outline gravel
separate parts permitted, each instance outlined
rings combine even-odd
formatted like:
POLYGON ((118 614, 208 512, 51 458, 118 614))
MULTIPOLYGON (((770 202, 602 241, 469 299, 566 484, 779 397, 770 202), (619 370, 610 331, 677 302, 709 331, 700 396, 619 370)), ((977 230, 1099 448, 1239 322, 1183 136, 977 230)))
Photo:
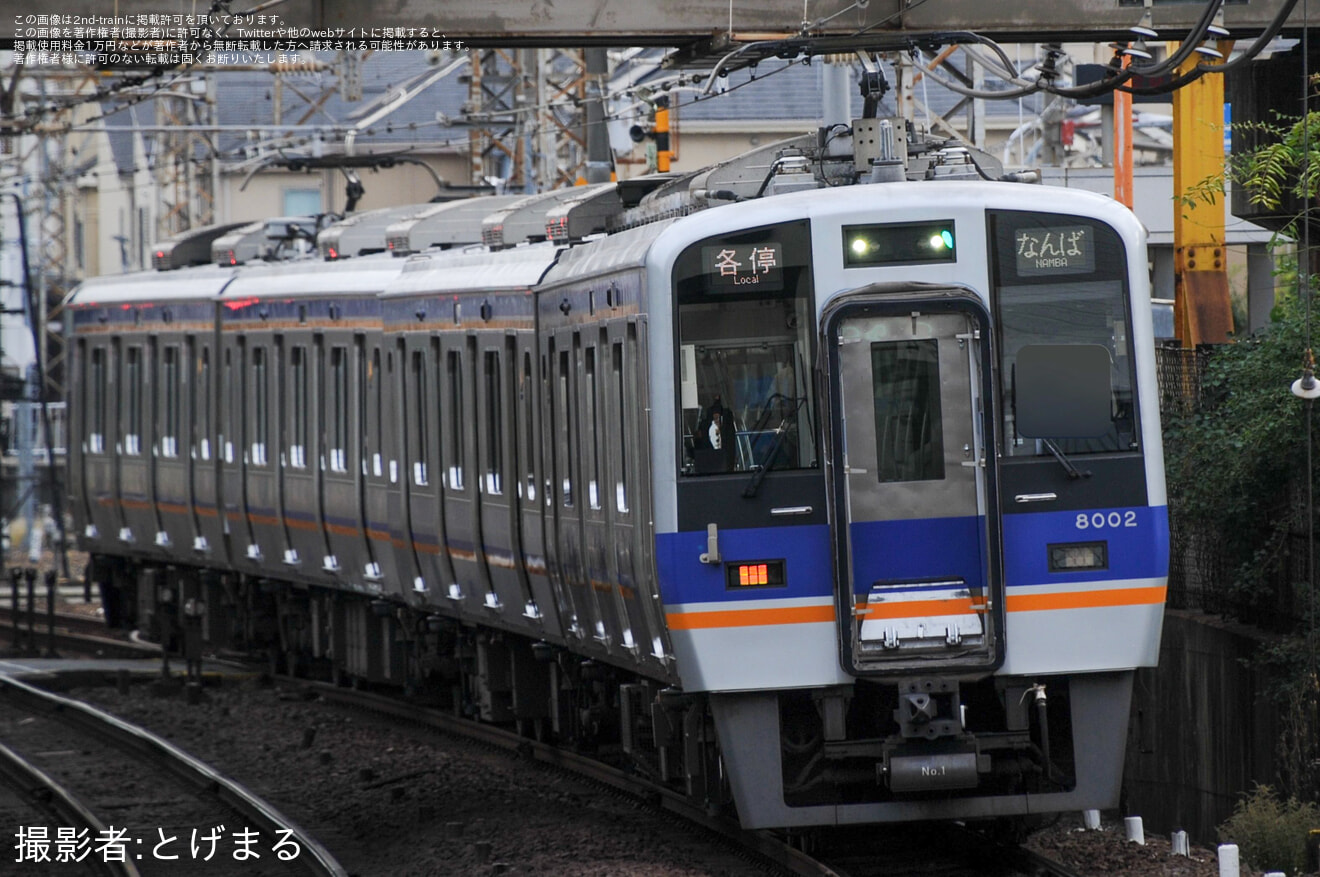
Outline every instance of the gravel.
MULTIPOLYGON (((1172 855, 1170 837, 1153 836, 1147 829, 1144 846, 1127 840, 1125 825, 1121 819, 1102 823, 1101 829, 1088 831, 1080 828, 1080 815, 1064 814, 1056 824, 1032 834, 1027 846, 1068 866, 1084 877, 1109 877, 1114 874, 1129 877, 1219 877, 1217 850, 1192 844, 1188 857, 1172 855)), ((1258 877, 1262 873, 1245 866, 1241 868, 1241 877, 1258 877)))
POLYGON ((81 690, 72 694, 147 727, 252 788, 321 840, 350 872, 361 877, 420 877, 511 873, 611 877, 745 877, 766 873, 697 830, 626 797, 608 794, 560 771, 461 739, 395 724, 307 699, 296 689, 265 689, 248 683, 207 690, 208 702, 190 707, 178 699, 155 698, 141 685, 122 696, 112 689, 81 690))

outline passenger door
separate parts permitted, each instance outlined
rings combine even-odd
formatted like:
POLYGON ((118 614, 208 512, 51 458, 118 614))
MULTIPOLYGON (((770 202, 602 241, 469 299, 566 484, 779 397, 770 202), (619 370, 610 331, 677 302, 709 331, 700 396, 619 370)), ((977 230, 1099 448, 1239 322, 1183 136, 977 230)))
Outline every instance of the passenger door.
POLYGON ((120 541, 131 545, 138 550, 149 551, 154 545, 160 530, 156 509, 155 472, 152 457, 156 450, 154 443, 154 364, 156 360, 156 338, 137 336, 120 346, 121 359, 120 431, 116 449, 118 499, 124 521, 119 534, 120 541))
POLYGON ((330 418, 341 407, 334 398, 334 364, 327 361, 331 356, 323 334, 289 333, 278 341, 279 371, 279 455, 277 473, 286 547, 283 563, 305 575, 338 571, 329 567, 330 552, 325 541, 325 523, 322 512, 322 480, 337 461, 330 447, 330 418))
POLYGON ((190 396, 194 401, 194 416, 191 423, 189 451, 194 515, 198 535, 192 547, 200 557, 225 558, 224 527, 220 511, 218 463, 220 452, 216 429, 221 397, 217 390, 215 344, 211 335, 197 339, 190 396))
POLYGON ((440 341, 426 333, 409 333, 399 353, 398 367, 402 369, 402 410, 396 423, 403 432, 402 496, 406 498, 406 516, 402 522, 404 549, 400 554, 400 571, 416 569, 410 587, 415 590, 419 584, 429 593, 432 602, 446 601, 456 612, 461 610, 462 589, 456 589, 457 580, 448 549, 444 525, 442 484, 443 476, 439 437, 441 426, 450 422, 454 413, 440 402, 439 383, 440 341))
POLYGON ((844 666, 858 675, 989 670, 1002 662, 1003 591, 997 518, 994 514, 995 468, 988 317, 978 299, 957 290, 866 291, 837 300, 825 313, 823 325, 830 394, 831 456, 835 463, 831 485, 836 534, 835 561, 844 666))
POLYGON ((86 526, 82 535, 89 539, 89 544, 107 546, 114 545, 124 524, 116 500, 118 494, 118 464, 119 406, 118 402, 119 382, 117 375, 121 344, 117 338, 114 342, 93 339, 80 342, 80 350, 84 352, 90 372, 89 382, 84 385, 88 403, 84 411, 82 466, 74 469, 83 476, 84 504, 89 525, 96 535, 93 539, 86 526))

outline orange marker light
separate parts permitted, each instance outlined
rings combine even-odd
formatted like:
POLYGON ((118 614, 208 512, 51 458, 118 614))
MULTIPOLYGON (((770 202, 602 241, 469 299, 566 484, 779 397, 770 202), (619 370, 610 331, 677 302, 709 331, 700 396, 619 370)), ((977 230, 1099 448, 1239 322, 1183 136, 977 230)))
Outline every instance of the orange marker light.
POLYGON ((772 560, 770 561, 757 561, 746 563, 731 563, 726 566, 726 586, 731 589, 747 587, 782 586, 786 584, 784 560, 772 560))

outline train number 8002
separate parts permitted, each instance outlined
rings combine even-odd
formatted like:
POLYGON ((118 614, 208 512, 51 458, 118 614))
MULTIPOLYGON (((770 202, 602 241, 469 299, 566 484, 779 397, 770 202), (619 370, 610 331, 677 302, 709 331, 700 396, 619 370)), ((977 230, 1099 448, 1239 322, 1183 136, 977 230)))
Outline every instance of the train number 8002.
POLYGON ((1123 512, 1113 511, 1108 513, 1098 512, 1089 514, 1085 513, 1079 513, 1076 518, 1075 525, 1078 530, 1094 529, 1138 527, 1135 510, 1129 510, 1123 512))

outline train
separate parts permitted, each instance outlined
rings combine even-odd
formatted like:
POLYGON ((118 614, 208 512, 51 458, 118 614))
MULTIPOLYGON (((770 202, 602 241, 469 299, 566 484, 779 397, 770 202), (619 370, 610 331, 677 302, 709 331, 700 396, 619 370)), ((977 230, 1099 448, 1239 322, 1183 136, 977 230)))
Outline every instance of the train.
POLYGON ((866 120, 848 133, 806 134, 698 172, 658 174, 525 196, 488 196, 343 219, 283 218, 214 234, 206 262, 157 270, 88 279, 68 299, 71 514, 109 622, 177 641, 189 629, 209 648, 257 650, 286 672, 348 684, 383 686, 531 736, 595 749, 753 827, 808 832, 827 826, 961 819, 1011 825, 1041 814, 1114 807, 1119 801, 1134 671, 1158 663, 1169 546, 1145 229, 1114 199, 1032 183, 955 144, 894 135, 893 125, 866 120))

